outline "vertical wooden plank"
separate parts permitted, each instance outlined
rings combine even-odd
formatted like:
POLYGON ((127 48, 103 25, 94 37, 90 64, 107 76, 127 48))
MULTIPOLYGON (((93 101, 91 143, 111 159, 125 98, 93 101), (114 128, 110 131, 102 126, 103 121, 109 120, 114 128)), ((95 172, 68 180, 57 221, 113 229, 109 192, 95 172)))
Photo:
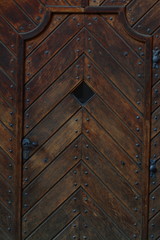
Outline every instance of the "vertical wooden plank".
POLYGON ((23 80, 24 60, 24 42, 23 40, 19 35, 18 40, 18 52, 17 71, 17 91, 16 95, 17 97, 16 101, 17 103, 16 110, 17 108, 16 129, 17 143, 15 168, 16 174, 16 184, 15 189, 16 199, 15 204, 16 208, 15 219, 16 236, 15 236, 17 240, 21 240, 21 224, 22 226, 21 217, 22 213, 21 215, 22 208, 21 204, 22 200, 21 198, 22 184, 22 155, 21 144, 23 133, 23 84, 24 84, 23 80))
POLYGON ((143 205, 142 210, 143 208, 142 223, 142 239, 148 239, 148 223, 149 215, 148 217, 149 201, 149 169, 150 151, 151 145, 150 147, 151 119, 152 93, 151 89, 152 85, 152 80, 151 82, 152 76, 152 71, 151 67, 152 67, 151 63, 152 55, 152 39, 148 39, 146 42, 146 49, 145 70, 145 77, 146 81, 145 88, 145 98, 144 127, 144 160, 142 164, 143 171, 142 182, 143 180, 142 186, 144 186, 144 189, 142 199, 144 204, 143 205))

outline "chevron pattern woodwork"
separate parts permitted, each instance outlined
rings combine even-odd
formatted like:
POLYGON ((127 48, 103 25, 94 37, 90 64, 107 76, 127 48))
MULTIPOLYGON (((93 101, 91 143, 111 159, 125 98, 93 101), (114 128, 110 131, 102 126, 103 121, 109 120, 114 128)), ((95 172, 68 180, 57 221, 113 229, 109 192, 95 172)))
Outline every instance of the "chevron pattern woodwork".
MULTIPOLYGON (((61 14, 57 13, 52 15, 51 20, 42 33, 25 42, 25 66, 24 136, 38 142, 38 146, 31 151, 30 158, 23 163, 22 227, 22 240, 78 239, 122 240, 141 239, 142 213, 142 192, 141 185, 143 170, 143 129, 145 83, 145 44, 128 36, 116 16, 112 14, 102 15, 61 14), (85 104, 81 104, 72 93, 82 82, 86 83, 95 94, 85 104), (105 29, 102 34, 101 29, 105 29)), ((86 1, 75 0, 40 0, 30 1, 10 0, 6 1, 2 0, 0 4, 0 34, 1 38, 0 47, 1 51, 0 62, 0 158, 0 240, 17 240, 17 206, 19 201, 17 197, 19 160, 16 154, 19 150, 18 129, 19 118, 17 112, 18 100, 17 96, 18 92, 17 84, 19 79, 19 38, 22 34, 36 29, 43 20, 47 5, 77 7, 86 1)), ((150 184, 149 239, 159 240, 160 236, 160 154, 159 150, 160 138, 160 117, 159 84, 160 68, 153 70, 151 152, 151 159, 157 160, 157 169, 156 178, 151 178, 150 184)), ((153 36, 153 50, 159 48, 160 38, 159 16, 160 0, 90 0, 86 2, 91 6, 126 6, 126 16, 131 28, 140 33, 153 36)))

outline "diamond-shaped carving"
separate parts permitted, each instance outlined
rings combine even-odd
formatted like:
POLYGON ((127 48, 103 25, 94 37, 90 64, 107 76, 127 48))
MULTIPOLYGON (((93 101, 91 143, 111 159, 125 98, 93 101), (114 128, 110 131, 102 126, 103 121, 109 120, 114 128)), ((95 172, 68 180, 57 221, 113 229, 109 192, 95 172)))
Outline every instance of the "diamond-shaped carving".
POLYGON ((72 93, 81 104, 84 104, 95 94, 86 83, 82 82, 73 92, 74 93, 72 93))

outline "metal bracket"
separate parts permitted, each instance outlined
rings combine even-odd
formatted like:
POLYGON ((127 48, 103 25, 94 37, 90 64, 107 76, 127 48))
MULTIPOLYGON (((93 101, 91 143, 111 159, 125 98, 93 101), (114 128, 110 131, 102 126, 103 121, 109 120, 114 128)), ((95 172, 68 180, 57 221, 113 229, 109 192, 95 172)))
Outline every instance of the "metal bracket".
POLYGON ((152 160, 151 158, 150 163, 150 177, 155 177, 156 175, 157 170, 156 165, 156 160, 152 160))
POLYGON ((25 138, 22 140, 23 155, 23 160, 28 160, 29 159, 30 151, 37 146, 38 146, 38 143, 36 142, 31 142, 29 139, 25 138))
POLYGON ((158 49, 154 50, 153 51, 153 67, 154 69, 158 69, 159 68, 159 64, 158 63, 160 60, 160 50, 158 49))

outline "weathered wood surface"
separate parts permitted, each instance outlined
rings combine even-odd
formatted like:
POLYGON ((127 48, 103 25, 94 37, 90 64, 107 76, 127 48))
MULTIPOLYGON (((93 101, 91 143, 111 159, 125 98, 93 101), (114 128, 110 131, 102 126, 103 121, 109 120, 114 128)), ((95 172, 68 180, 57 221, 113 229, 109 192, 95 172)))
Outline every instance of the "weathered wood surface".
MULTIPOLYGON (((87 235, 91 239, 133 239, 137 234, 137 239, 141 239, 141 212, 132 210, 140 207, 143 193, 139 185, 141 181, 141 168, 138 164, 143 160, 143 121, 145 109, 144 96, 145 79, 144 75, 145 55, 144 44, 128 36, 116 17, 111 14, 105 15, 97 21, 91 18, 86 18, 85 24, 82 15, 75 15, 74 24, 71 17, 67 14, 56 13, 51 18, 50 22, 42 33, 31 39, 26 41, 25 48, 26 59, 25 64, 25 115, 24 134, 35 141, 39 138, 39 146, 32 151, 30 159, 24 164, 24 181, 23 204, 25 204, 23 222, 23 239, 64 239, 79 238, 86 239, 87 235), (97 93, 86 106, 86 112, 81 112, 79 103, 69 93, 83 80, 83 74, 85 82, 97 93), (55 195, 55 191, 59 198, 49 208, 45 207, 37 222, 33 220, 36 209, 43 209, 43 203, 55 195), (115 202, 112 212, 107 209, 103 202, 115 202), (117 220, 113 213, 119 209, 122 216, 122 222, 117 220), (98 195, 98 185, 105 194, 104 199, 98 195), (108 152, 104 140, 116 151, 108 152), (85 119, 85 114, 89 114, 91 120, 89 126, 85 119), (70 27, 69 31, 61 38, 61 33, 70 27), (61 192, 62 185, 66 184, 65 193, 61 192), (66 61, 62 61, 62 55, 68 55, 66 61), (125 198, 126 193, 137 198, 125 198), (60 222, 52 232, 55 221, 60 222), (115 71, 121 80, 121 85, 116 77, 115 71), (81 177, 82 171, 90 173, 81 177), (73 121, 77 114, 79 121, 73 121), (92 41, 87 41, 83 41, 88 38, 92 38, 92 41), (100 132, 104 139, 98 138, 100 132), (49 152, 49 156, 46 157, 45 151, 49 152), (83 182, 90 185, 83 187, 83 182), (97 221, 102 223, 97 228, 97 221), (105 62, 110 61, 109 68, 105 62), (138 222, 135 228, 135 217, 138 222), (87 137, 79 137, 80 133, 87 137), (82 31, 84 24, 87 29, 82 31), (77 132, 71 132, 75 127, 77 132), (27 222, 25 216, 30 216, 27 222), (104 38, 110 42, 109 46, 104 38), (51 73, 46 75, 47 69, 51 73), (58 164, 63 166, 60 170, 58 164), (121 50, 122 54, 116 54, 121 50), (72 173, 72 169, 78 173, 72 173), (102 27, 106 30, 101 32, 102 27), (110 32, 107 36, 105 31, 110 32), (62 66, 58 65, 61 60, 62 66), (96 187, 95 192, 91 189, 96 187), (82 231, 80 236, 79 227, 82 231), (125 160, 121 162, 122 156, 125 160), (71 161, 67 162, 70 156, 71 161), (104 121, 107 116, 108 121, 104 121), (102 61, 103 57, 107 60, 102 61), (76 52, 71 50, 80 50, 76 52), (80 164, 76 165, 81 160, 80 164)), ((35 0, 32 4, 29 0, 21 1, 2 1, 0 3, 0 34, 1 38, 0 75, 0 171, 0 216, 0 239, 21 240, 18 224, 20 224, 20 193, 18 189, 20 185, 20 157, 19 153, 20 143, 19 125, 20 109, 17 94, 19 89, 18 82, 21 78, 19 70, 22 65, 22 59, 19 63, 20 55, 19 34, 34 30, 41 23, 46 12, 45 5, 83 7, 87 5, 94 6, 126 6, 126 15, 131 28, 141 33, 153 36, 153 48, 160 47, 159 8, 159 1, 155 0, 138 1, 134 0, 96 0, 82 1, 78 0, 42 1, 35 0)), ((160 165, 159 139, 160 133, 159 69, 153 69, 151 157, 157 160, 157 177, 152 179, 150 183, 149 239, 160 239, 159 215, 160 165)))

